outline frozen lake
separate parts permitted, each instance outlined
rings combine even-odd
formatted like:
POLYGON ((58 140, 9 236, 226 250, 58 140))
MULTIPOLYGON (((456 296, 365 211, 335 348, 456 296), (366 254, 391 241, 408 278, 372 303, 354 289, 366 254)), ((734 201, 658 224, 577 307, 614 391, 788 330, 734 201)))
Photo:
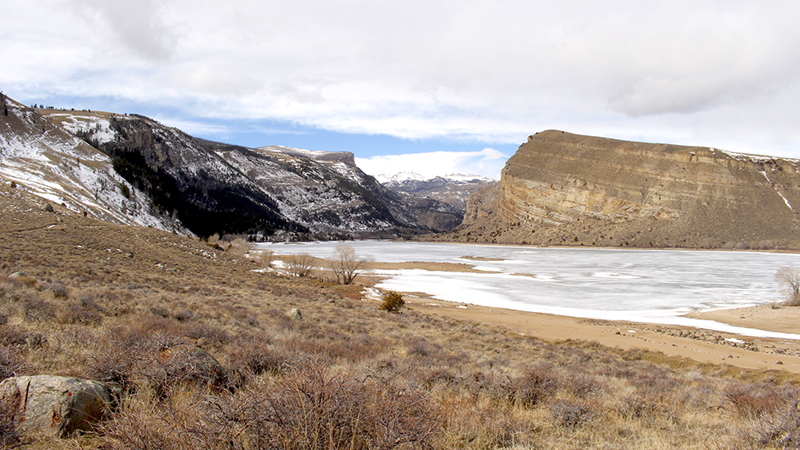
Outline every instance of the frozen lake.
MULTIPOLYGON (((420 270, 375 271, 389 277, 375 287, 404 292, 424 292, 440 300, 577 317, 684 325, 756 336, 800 339, 800 335, 777 333, 734 327, 714 322, 680 317, 689 311, 759 305, 781 300, 781 287, 773 280, 777 270, 786 266, 800 268, 800 255, 757 252, 552 248, 374 241, 357 241, 343 243, 354 248, 358 256, 371 256, 378 262, 404 262, 409 261, 465 263, 488 273, 443 272, 420 270)), ((332 257, 341 241, 281 244, 258 244, 279 254, 307 253, 319 257, 332 257)))

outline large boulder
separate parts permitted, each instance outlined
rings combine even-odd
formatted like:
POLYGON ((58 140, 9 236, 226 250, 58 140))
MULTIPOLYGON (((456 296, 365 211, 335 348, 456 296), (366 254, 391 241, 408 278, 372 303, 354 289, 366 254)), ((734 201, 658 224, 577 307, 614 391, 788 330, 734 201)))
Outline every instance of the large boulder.
POLYGON ((152 380, 160 380, 167 384, 176 383, 198 384, 218 388, 223 387, 227 379, 227 375, 221 364, 209 353, 204 349, 190 345, 180 345, 162 351, 159 357, 158 365, 149 368, 148 377, 152 380))
POLYGON ((104 383, 85 379, 43 375, 6 378, 0 385, 0 410, 6 415, 6 419, 18 434, 41 434, 52 437, 65 437, 78 430, 88 430, 109 411, 118 393, 115 388, 104 383))

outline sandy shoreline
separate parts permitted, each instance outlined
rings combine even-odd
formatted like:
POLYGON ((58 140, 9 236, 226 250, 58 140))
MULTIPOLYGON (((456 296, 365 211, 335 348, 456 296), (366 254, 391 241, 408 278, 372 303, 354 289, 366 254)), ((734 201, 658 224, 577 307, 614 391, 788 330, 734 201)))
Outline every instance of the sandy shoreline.
MULTIPOLYGON (((769 338, 759 338, 679 326, 587 319, 447 302, 407 293, 405 297, 409 308, 424 313, 440 315, 506 327, 519 333, 552 342, 573 339, 598 342, 609 347, 617 347, 628 350, 638 348, 661 352, 667 355, 689 358, 702 363, 718 364, 750 369, 772 369, 800 373, 800 341, 769 338)), ((712 320, 738 326, 790 333, 800 333, 800 308, 773 309, 767 305, 757 307, 695 313, 691 317, 712 320)))
MULTIPOLYGON (((702 363, 721 364, 750 369, 773 369, 800 373, 800 340, 754 337, 682 326, 578 318, 443 301, 418 293, 404 293, 407 305, 416 311, 502 326, 526 335, 553 342, 570 339, 596 341, 607 346, 628 349, 640 348, 691 359, 702 363)), ((769 304, 754 307, 717 310, 691 313, 687 317, 714 321, 740 327, 795 334, 800 334, 800 307, 774 307, 769 304)), ((468 264, 414 262, 397 264, 382 264, 382 269, 411 268, 429 270, 472 271, 468 264)), ((363 278, 367 285, 375 285, 381 277, 367 276, 363 278)))
MULTIPOLYGON (((800 373, 800 340, 754 337, 682 326, 579 318, 451 302, 434 299, 422 293, 404 293, 408 307, 416 311, 501 326, 529 336, 552 342, 573 339, 598 342, 609 347, 617 347, 625 350, 639 348, 663 353, 669 356, 685 357, 699 362, 751 369, 778 370, 800 373)), ((715 321, 733 326, 800 335, 800 307, 774 307, 768 304, 753 307, 718 310, 690 313, 687 317, 715 321)), ((386 270, 411 269, 464 272, 483 272, 467 263, 434 263, 417 261, 400 263, 373 263, 373 268, 386 270)), ((364 273, 360 278, 360 284, 373 287, 383 277, 364 273)))

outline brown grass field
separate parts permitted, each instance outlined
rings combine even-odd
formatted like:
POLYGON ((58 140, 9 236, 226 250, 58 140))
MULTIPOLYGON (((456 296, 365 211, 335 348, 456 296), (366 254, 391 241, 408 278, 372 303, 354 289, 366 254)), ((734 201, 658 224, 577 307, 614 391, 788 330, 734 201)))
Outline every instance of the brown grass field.
POLYGON ((383 449, 399 448, 532 449, 798 448, 800 444, 800 375, 781 370, 751 370, 724 365, 704 364, 643 349, 606 346, 592 340, 548 341, 505 327, 426 312, 416 306, 394 314, 379 310, 377 301, 364 300, 361 286, 343 286, 321 280, 254 272, 260 266, 236 252, 216 249, 201 241, 151 229, 108 225, 56 207, 55 212, 42 211, 42 201, 27 196, 23 190, 2 186, 0 190, 0 376, 46 374, 78 376, 117 384, 124 392, 118 406, 94 431, 58 441, 15 436, 0 422, 6 447, 29 449, 383 449), (190 345, 204 349, 222 364, 226 376, 212 379, 196 364, 172 364, 164 355, 190 345), (304 319, 292 321, 286 312, 299 307, 304 319))

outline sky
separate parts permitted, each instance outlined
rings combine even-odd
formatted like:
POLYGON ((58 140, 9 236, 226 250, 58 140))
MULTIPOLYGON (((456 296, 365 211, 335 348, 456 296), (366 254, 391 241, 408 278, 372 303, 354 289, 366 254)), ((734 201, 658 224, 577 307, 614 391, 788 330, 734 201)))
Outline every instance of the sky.
POLYGON ((4 0, 0 34, 0 90, 21 103, 142 114, 199 137, 246 146, 284 145, 312 150, 352 151, 363 170, 374 175, 408 171, 430 176, 466 172, 498 178, 502 167, 529 135, 548 129, 638 141, 708 146, 738 152, 800 158, 800 1, 650 1, 384 0, 211 0, 4 0))

